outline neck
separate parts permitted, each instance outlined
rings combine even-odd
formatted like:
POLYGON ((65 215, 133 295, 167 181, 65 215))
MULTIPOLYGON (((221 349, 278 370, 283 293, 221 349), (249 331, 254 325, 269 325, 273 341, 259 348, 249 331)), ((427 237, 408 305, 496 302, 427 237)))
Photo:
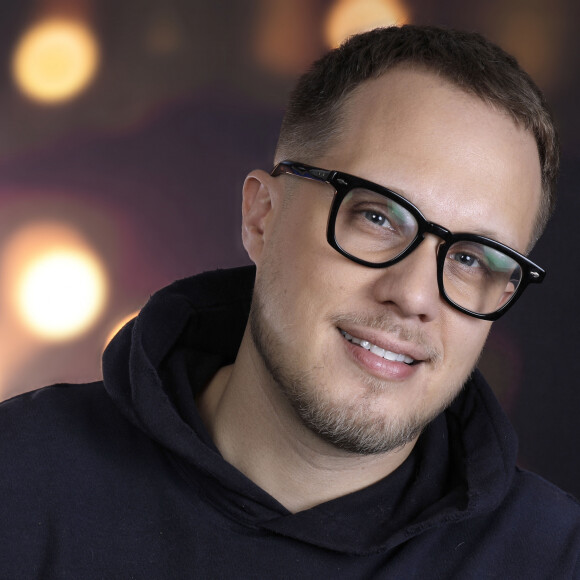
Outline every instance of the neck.
POLYGON ((387 476, 401 465, 412 451, 415 441, 391 453, 364 456, 343 451, 328 443, 305 427, 266 370, 249 337, 246 332, 235 365, 220 369, 198 400, 200 414, 222 456, 255 483, 275 498, 290 511, 295 513, 366 487, 387 476))

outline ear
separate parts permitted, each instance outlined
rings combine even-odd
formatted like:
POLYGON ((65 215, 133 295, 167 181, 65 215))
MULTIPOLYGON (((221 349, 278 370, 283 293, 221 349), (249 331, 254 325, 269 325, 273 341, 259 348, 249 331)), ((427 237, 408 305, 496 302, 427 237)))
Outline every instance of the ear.
POLYGON ((245 249, 253 262, 258 266, 264 245, 268 238, 269 232, 268 227, 272 220, 274 212, 277 206, 277 195, 274 180, 267 172, 260 170, 254 170, 246 177, 243 187, 242 220, 242 238, 245 249))

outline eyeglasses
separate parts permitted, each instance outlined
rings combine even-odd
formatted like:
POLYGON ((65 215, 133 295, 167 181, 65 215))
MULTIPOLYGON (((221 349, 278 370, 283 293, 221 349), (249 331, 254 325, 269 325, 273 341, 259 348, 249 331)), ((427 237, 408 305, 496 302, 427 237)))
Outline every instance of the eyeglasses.
POLYGON ((399 262, 415 250, 428 233, 443 239, 437 251, 437 275, 440 294, 451 306, 468 315, 485 320, 496 320, 514 304, 529 283, 540 283, 545 276, 545 271, 518 252, 496 241, 480 235, 465 233, 454 234, 440 225, 427 221, 417 207, 396 192, 364 179, 334 170, 327 170, 292 161, 283 161, 274 167, 271 176, 290 175, 326 183, 332 186, 335 192, 329 214, 327 229, 327 241, 335 250, 352 261, 371 268, 384 268, 399 262))

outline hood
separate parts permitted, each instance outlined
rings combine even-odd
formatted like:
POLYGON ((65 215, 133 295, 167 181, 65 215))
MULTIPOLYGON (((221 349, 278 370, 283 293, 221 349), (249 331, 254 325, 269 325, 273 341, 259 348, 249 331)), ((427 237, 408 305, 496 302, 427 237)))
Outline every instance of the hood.
POLYGON ((197 415, 194 398, 219 368, 234 361, 247 322, 255 274, 253 266, 207 273, 179 281, 155 294, 136 319, 124 327, 107 348, 103 360, 104 381, 107 392, 127 419, 165 450, 196 487, 203 486, 204 493, 212 503, 235 521, 332 550, 352 554, 366 554, 390 549, 411 538, 435 527, 475 517, 493 510, 503 499, 511 483, 517 451, 515 434, 493 394, 479 373, 475 372, 453 404, 425 430, 409 458, 391 475, 367 488, 295 514, 291 513, 222 458, 197 415))

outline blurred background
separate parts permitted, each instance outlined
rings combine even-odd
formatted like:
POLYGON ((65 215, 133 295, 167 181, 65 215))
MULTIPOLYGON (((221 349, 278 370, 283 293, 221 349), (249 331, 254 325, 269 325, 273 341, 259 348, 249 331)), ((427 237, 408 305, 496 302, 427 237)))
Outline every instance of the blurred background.
POLYGON ((578 302, 580 231, 578 224, 580 89, 580 38, 576 30, 580 4, 572 0, 285 0, 3 0, 0 31, 0 400, 53 382, 93 380, 100 377, 100 356, 113 331, 136 313, 154 291, 173 280, 208 269, 249 263, 239 240, 241 189, 246 172, 257 167, 269 169, 287 94, 297 76, 317 57, 352 33, 384 24, 427 23, 479 31, 514 54, 546 93, 561 127, 563 164, 558 212, 532 256, 549 271, 544 285, 530 289, 516 308, 495 326, 480 364, 520 434, 520 462, 580 497, 580 415, 578 302))

